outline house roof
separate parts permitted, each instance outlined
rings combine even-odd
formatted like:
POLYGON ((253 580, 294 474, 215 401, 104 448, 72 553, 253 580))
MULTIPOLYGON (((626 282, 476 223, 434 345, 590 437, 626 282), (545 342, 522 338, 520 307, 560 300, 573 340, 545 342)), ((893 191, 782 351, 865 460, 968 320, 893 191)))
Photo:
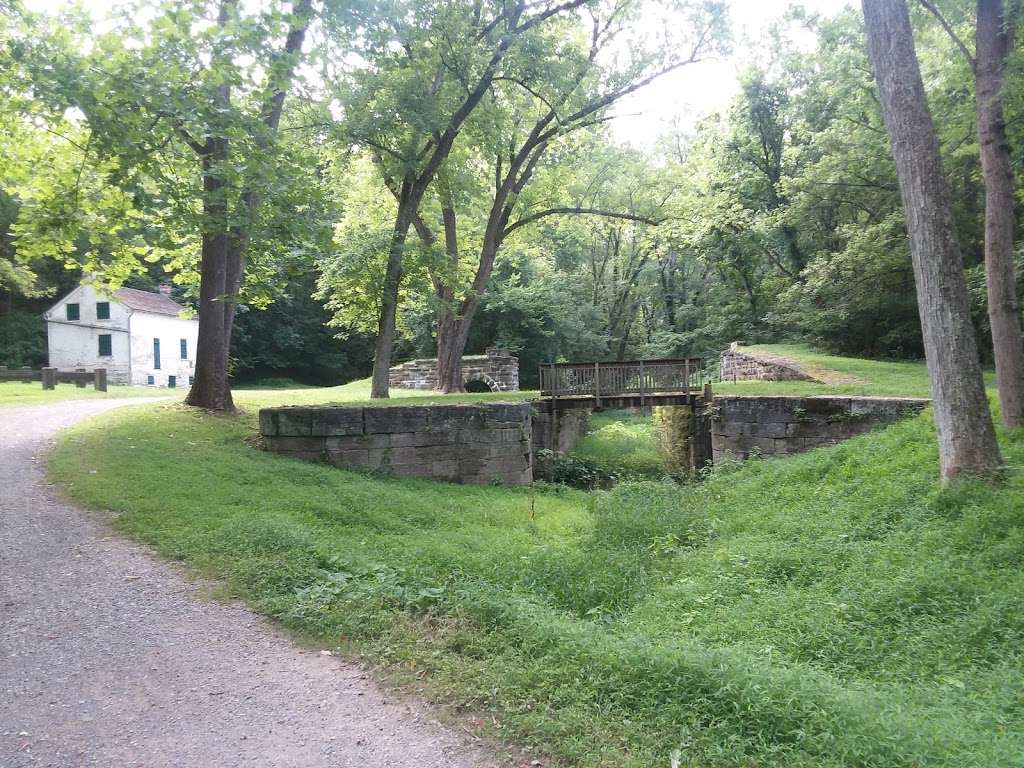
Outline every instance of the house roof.
POLYGON ((130 288, 119 288, 114 294, 116 298, 129 308, 135 310, 167 315, 177 316, 185 309, 168 296, 160 293, 151 292, 130 288))

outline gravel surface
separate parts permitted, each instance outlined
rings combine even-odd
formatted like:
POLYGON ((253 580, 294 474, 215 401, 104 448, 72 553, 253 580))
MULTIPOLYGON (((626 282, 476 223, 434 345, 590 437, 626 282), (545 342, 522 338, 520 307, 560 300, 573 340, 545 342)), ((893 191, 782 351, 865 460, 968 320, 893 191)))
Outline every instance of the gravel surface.
POLYGON ((360 667, 320 651, 297 648, 282 633, 241 605, 205 601, 197 595, 203 586, 187 582, 171 565, 152 559, 144 548, 109 533, 101 522, 59 499, 44 479, 44 457, 55 433, 76 421, 137 400, 83 400, 0 411, 0 768, 31 766, 177 768, 387 766, 416 768, 490 766, 499 761, 438 723, 425 706, 389 695, 360 667))

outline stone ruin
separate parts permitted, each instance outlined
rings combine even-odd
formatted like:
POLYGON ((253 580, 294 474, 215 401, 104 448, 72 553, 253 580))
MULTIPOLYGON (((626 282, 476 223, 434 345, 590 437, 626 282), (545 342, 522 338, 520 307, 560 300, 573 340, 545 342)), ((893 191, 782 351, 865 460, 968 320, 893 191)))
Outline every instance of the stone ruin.
MULTIPOLYGON (((472 355, 461 358, 464 384, 468 391, 479 391, 506 392, 519 390, 519 361, 509 350, 500 348, 489 348, 484 355, 472 355)), ((415 359, 391 368, 389 372, 389 387, 419 390, 438 390, 437 359, 415 359)))
POLYGON ((738 343, 733 342, 728 350, 722 352, 720 356, 720 380, 724 382, 751 380, 776 381, 815 381, 816 379, 805 371, 794 361, 787 358, 760 353, 744 352, 739 351, 738 343))
POLYGON ((931 403, 925 398, 847 396, 727 396, 714 398, 710 424, 713 459, 716 464, 727 454, 744 460, 755 453, 764 456, 794 454, 838 443, 919 413, 931 403))

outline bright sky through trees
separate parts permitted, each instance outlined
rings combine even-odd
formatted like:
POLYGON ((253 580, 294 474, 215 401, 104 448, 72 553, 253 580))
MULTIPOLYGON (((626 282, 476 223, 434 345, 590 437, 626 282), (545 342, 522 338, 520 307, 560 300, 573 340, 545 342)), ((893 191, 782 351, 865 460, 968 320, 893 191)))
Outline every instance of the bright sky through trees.
MULTIPOLYGON (((738 91, 738 74, 752 62, 767 63, 767 35, 772 25, 783 17, 794 0, 729 0, 730 24, 733 36, 733 51, 730 56, 702 62, 669 74, 622 102, 615 111, 622 116, 613 123, 616 139, 640 148, 651 147, 659 136, 676 126, 690 130, 703 115, 725 107, 738 91)), ((801 4, 809 14, 816 13, 829 18, 850 4, 847 0, 804 0, 801 4)), ((811 49, 815 41, 815 36, 795 23, 787 29, 790 39, 811 49)), ((656 27, 666 23, 663 16, 652 15, 643 22, 656 27)))
MULTIPOLYGON (((614 122, 614 135, 619 141, 641 148, 651 147, 659 136, 677 126, 687 129, 692 128, 700 117, 727 105, 738 91, 738 74, 752 61, 765 62, 764 47, 770 27, 780 19, 792 4, 792 0, 730 0, 730 23, 734 39, 733 52, 730 56, 702 62, 694 66, 686 67, 661 78, 622 102, 616 111, 622 116, 614 122)), ((802 5, 808 13, 819 13, 827 17, 834 15, 849 4, 848 0, 803 0, 802 5)), ((68 0, 27 0, 26 7, 36 11, 56 12, 69 4, 68 0)), ((119 3, 100 0, 90 0, 84 5, 98 18, 106 16, 119 3)), ((788 31, 792 40, 799 41, 805 38, 807 47, 813 46, 815 36, 793 23, 788 31)), ((661 14, 651 14, 641 23, 650 24, 654 34, 660 26, 672 21, 661 14)))

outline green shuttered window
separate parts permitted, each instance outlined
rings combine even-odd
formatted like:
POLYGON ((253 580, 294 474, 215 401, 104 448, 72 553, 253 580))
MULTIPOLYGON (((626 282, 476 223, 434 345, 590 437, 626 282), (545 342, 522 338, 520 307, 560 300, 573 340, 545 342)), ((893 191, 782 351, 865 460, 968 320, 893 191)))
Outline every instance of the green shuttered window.
POLYGON ((97 320, 106 320, 110 319, 110 306, 109 302, 97 302, 96 307, 96 316, 97 320))
POLYGON ((98 355, 101 357, 108 357, 112 356, 112 336, 109 334, 102 334, 98 336, 98 355))
POLYGON ((80 305, 77 303, 66 304, 66 319, 70 321, 78 321, 80 318, 80 305))
POLYGON ((160 339, 154 339, 153 350, 153 365, 154 369, 161 369, 160 343, 160 339))

